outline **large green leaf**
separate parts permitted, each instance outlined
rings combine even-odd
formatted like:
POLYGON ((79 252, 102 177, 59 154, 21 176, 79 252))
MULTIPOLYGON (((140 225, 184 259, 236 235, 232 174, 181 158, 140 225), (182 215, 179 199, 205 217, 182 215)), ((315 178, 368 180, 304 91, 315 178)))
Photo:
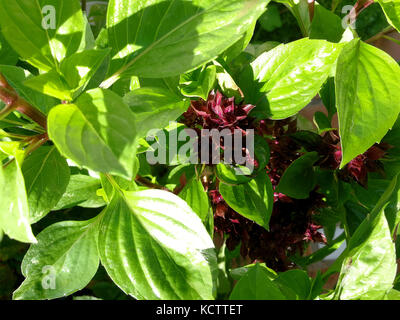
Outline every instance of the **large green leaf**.
POLYGON ((266 268, 257 264, 248 270, 240 279, 235 286, 230 296, 230 300, 286 300, 286 298, 280 290, 278 286, 270 279, 271 275, 266 268))
POLYGON ((70 176, 71 177, 68 185, 65 192, 53 210, 57 210, 74 207, 74 206, 91 207, 100 207, 105 205, 104 201, 101 197, 97 195, 97 190, 101 189, 101 183, 100 179, 85 175, 79 174, 75 174, 70 176))
POLYGON ((235 185, 229 185, 222 182, 220 183, 219 190, 224 199, 228 204, 229 206, 240 214, 262 226, 268 230, 269 228, 269 222, 272 211, 273 203, 273 191, 271 182, 266 172, 262 171, 257 176, 257 177, 246 183, 235 185))
MULTIPOLYGON (((113 49, 113 59, 110 72, 117 78, 123 73, 127 75, 135 75, 152 78, 177 75, 193 69, 214 58, 242 37, 242 36, 264 11, 269 0, 195 0, 189 1, 175 0, 171 1, 157 0, 153 1, 119 0, 111 0, 109 4, 107 24, 110 45, 113 49)), ((116 80, 112 80, 106 87, 116 80)))
POLYGON ((59 62, 68 56, 76 52, 81 42, 85 27, 82 11, 78 0, 69 0, 66 2, 63 0, 15 0, 11 1, 7 0, 0 0, 0 25, 4 36, 8 42, 19 55, 33 65, 39 68, 47 71, 54 67, 58 66, 59 62), (54 26, 50 23, 54 21, 54 26))
POLYGON ((380 141, 395 122, 400 111, 400 69, 397 63, 386 53, 355 38, 344 47, 338 60, 335 80, 336 88, 336 100, 339 122, 339 126, 343 156, 341 168, 354 158, 365 151, 375 143, 380 141))
POLYGON ((311 40, 306 38, 287 44, 283 44, 261 55, 241 74, 239 84, 245 95, 247 102, 254 104, 258 107, 254 111, 270 117, 273 119, 280 119, 289 117, 295 114, 307 105, 318 92, 322 85, 331 73, 341 49, 341 45, 332 43, 322 40, 311 40))
POLYGON ((297 199, 304 199, 308 198, 311 190, 315 187, 316 181, 313 168, 314 163, 318 160, 319 156, 318 156, 317 152, 311 152, 307 153, 294 161, 285 171, 282 176, 280 180, 276 191, 284 194, 290 197, 297 199))
POLYGON ((45 146, 40 148, 34 152, 25 160, 22 166, 22 172, 24 176, 30 214, 30 222, 33 223, 38 221, 51 211, 58 202, 66 190, 70 176, 70 170, 66 160, 62 157, 54 146, 50 147, 45 146))
POLYGON ((110 51, 109 49, 101 50, 96 50, 92 49, 76 53, 68 57, 61 62, 59 72, 53 69, 46 73, 40 74, 39 76, 28 79, 24 84, 29 87, 35 90, 60 99, 70 101, 74 99, 82 91, 99 68, 110 51))
POLYGON ((63 155, 79 165, 96 171, 118 175, 128 178, 132 178, 135 159, 136 141, 135 118, 129 108, 118 95, 108 90, 93 89, 80 96, 74 104, 65 104, 54 107, 49 114, 48 121, 48 128, 49 136, 63 155))
POLYGON ((378 203, 377 207, 366 218, 357 229, 350 240, 342 266, 336 291, 336 297, 343 300, 354 299, 382 299, 388 291, 392 288, 397 269, 395 248, 391 236, 390 230, 382 208, 382 203, 378 203), (379 207, 380 211, 376 212, 379 207))
POLYGON ((161 129, 167 126, 170 121, 175 121, 182 113, 186 111, 189 106, 189 101, 182 98, 184 97, 176 95, 170 91, 160 88, 139 88, 128 93, 124 98, 125 103, 130 107, 136 118, 138 137, 145 137, 149 130, 154 129, 161 129))
POLYGON ((213 243, 200 219, 183 200, 169 192, 157 190, 146 190, 142 191, 120 193, 116 192, 111 202, 105 211, 100 231, 99 246, 101 261, 113 281, 126 293, 140 299, 213 299, 214 289, 213 275, 216 268, 216 257, 213 243))
POLYGON ((399 31, 400 31, 400 1, 398 0, 377 0, 377 1, 381 6, 386 16, 389 23, 399 31))
POLYGON ((29 300, 52 299, 64 297, 84 288, 96 273, 99 263, 99 257, 97 247, 97 241, 99 217, 86 221, 65 221, 54 224, 47 228, 38 235, 38 243, 30 247, 22 262, 22 273, 26 278, 19 288, 14 292, 13 299, 21 300, 22 299, 29 300))
POLYGON ((21 170, 23 151, 18 150, 19 144, 14 142, 0 142, 0 153, 12 156, 14 160, 10 162, 5 167, 0 164, 0 193, 1 197, 0 206, 0 229, 11 238, 23 242, 37 242, 32 232, 29 219, 29 213, 28 202, 25 187, 24 179, 21 170))

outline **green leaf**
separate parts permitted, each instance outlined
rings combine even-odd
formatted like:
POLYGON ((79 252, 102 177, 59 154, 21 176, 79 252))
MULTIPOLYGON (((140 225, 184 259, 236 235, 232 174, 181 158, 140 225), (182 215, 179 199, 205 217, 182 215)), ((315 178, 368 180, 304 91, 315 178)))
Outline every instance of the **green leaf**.
POLYGON ((328 112, 328 119, 331 121, 334 114, 337 112, 336 107, 335 85, 335 82, 333 77, 329 77, 319 92, 319 94, 321 98, 324 105, 328 112))
POLYGON ((58 202, 66 190, 70 177, 70 170, 66 160, 62 157, 54 146, 50 147, 45 146, 40 148, 27 157, 22 166, 22 172, 25 180, 25 184, 27 192, 30 217, 30 222, 34 223, 38 221, 51 211, 58 202))
POLYGON ((400 98, 400 67, 389 55, 379 49, 355 39, 345 46, 338 60, 335 80, 336 88, 336 103, 338 112, 339 126, 343 156, 341 164, 341 168, 358 155, 363 153, 375 143, 380 141, 395 122, 400 110, 398 102, 400 98))
POLYGON ((244 51, 249 44, 253 36, 256 24, 255 20, 253 23, 247 30, 242 37, 231 46, 222 53, 221 56, 224 60, 228 63, 232 62, 240 53, 244 51))
POLYGON ((190 180, 179 194, 179 197, 186 201, 186 202, 192 209, 200 218, 204 222, 205 222, 209 212, 210 206, 208 197, 207 193, 204 189, 201 180, 195 177, 190 180))
POLYGON ((67 58, 61 63, 60 70, 69 86, 72 89, 76 92, 80 89, 84 89, 96 72, 102 64, 104 60, 109 53, 111 49, 97 50, 94 49, 90 50, 86 50, 82 52, 76 53, 67 58))
POLYGON ((319 157, 317 152, 311 152, 305 154, 296 160, 286 169, 281 178, 276 191, 284 194, 290 197, 297 199, 305 199, 309 197, 309 193, 315 186, 316 181, 313 168, 314 163, 318 160, 319 157))
POLYGON ((331 122, 330 122, 328 117, 322 112, 319 111, 315 112, 313 117, 313 121, 317 128, 318 129, 318 133, 321 134, 327 131, 333 130, 336 128, 332 128, 331 122))
POLYGON ((323 39, 332 42, 339 42, 341 39, 344 31, 341 18, 329 10, 326 9, 322 6, 315 2, 314 11, 314 16, 310 28, 310 39, 323 39))
POLYGON ((60 67, 60 73, 53 69, 48 72, 32 78, 28 79, 24 84, 29 87, 44 94, 58 98, 58 99, 70 101, 75 99, 76 97, 85 87, 101 65, 105 58, 109 52, 109 49, 103 50, 96 50, 88 50, 74 54, 62 61, 60 67))
POLYGON ((396 0, 377 0, 377 1, 381 6, 384 12, 389 23, 394 27, 400 32, 400 1, 396 0))
POLYGON ((255 222, 268 230, 269 228, 269 222, 272 211, 273 201, 273 191, 271 182, 266 172, 262 171, 252 181, 238 185, 229 185, 221 182, 219 188, 221 194, 230 207, 245 217, 255 222))
POLYGON ((167 126, 170 121, 174 121, 184 112, 189 108, 189 100, 182 100, 182 96, 178 96, 170 91, 160 88, 139 88, 130 92, 124 97, 124 101, 130 108, 136 118, 136 124, 138 135, 138 137, 145 137, 150 129, 161 129, 167 126))
MULTIPOLYGON (((270 0, 220 0, 166 1, 160 0, 139 2, 135 0, 110 0, 109 5, 107 26, 109 33, 109 42, 113 50, 112 54, 113 58, 110 71, 117 77, 124 73, 126 75, 135 75, 152 78, 157 77, 166 77, 180 74, 196 68, 217 56, 240 38, 264 11, 270 0)), ((106 82, 105 86, 110 86, 106 82)))
POLYGON ((278 6, 274 5, 270 5, 264 13, 259 19, 260 24, 266 31, 270 32, 282 26, 282 22, 278 6))
POLYGON ((6 0, 0 0, 0 25, 4 36, 16 52, 24 59, 36 67, 46 71, 58 66, 61 61, 66 57, 76 52, 79 47, 85 27, 79 0, 69 0, 66 6, 64 0, 52 0, 49 7, 49 0, 16 0, 12 1, 6 0))
POLYGON ((245 173, 246 167, 240 166, 236 166, 228 164, 222 163, 218 163, 215 168, 215 173, 219 180, 225 183, 230 184, 239 184, 248 182, 252 180, 252 177, 244 174, 238 174, 241 173, 245 173))
POLYGON ((99 216, 89 221, 63 221, 52 225, 48 227, 37 236, 38 243, 30 247, 22 262, 22 273, 26 278, 19 288, 13 293, 13 299, 22 300, 54 299, 66 296, 84 288, 94 276, 99 266, 99 257, 97 247, 97 243, 99 216))
POLYGON ((386 295, 384 299, 385 300, 400 300, 400 291, 393 289, 391 289, 386 295))
POLYGON ((254 267, 249 269, 240 279, 235 286, 230 296, 230 300, 287 300, 283 294, 278 287, 270 278, 270 273, 266 269, 262 267, 257 263, 254 267))
POLYGON ((50 139, 54 142, 62 155, 72 160, 77 164, 95 171, 119 175, 128 179, 132 178, 135 159, 136 141, 135 119, 129 108, 117 94, 107 90, 93 89, 80 96, 74 104, 65 104, 54 107, 48 115, 48 130, 50 139))
POLYGON ((281 119, 289 117, 295 114, 307 105, 318 92, 322 85, 328 77, 334 67, 342 45, 333 44, 323 40, 311 40, 306 38, 287 44, 282 44, 269 51, 264 53, 255 60, 248 69, 240 75, 239 84, 245 95, 247 102, 258 105, 254 112, 262 113, 265 116, 269 116, 273 119, 281 119))
POLYGON ((105 211, 100 231, 99 246, 101 261, 113 281, 126 293, 140 299, 212 299, 215 291, 213 281, 217 269, 214 245, 200 219, 183 200, 169 192, 157 190, 147 190, 143 191, 121 193, 116 192, 111 202, 105 211))
POLYGON ((341 300, 358 299, 369 300, 382 299, 385 295, 387 291, 391 289, 395 278, 397 269, 395 249, 391 236, 390 230, 384 214, 383 208, 377 214, 368 216, 357 229, 350 240, 348 246, 345 260, 343 262, 336 291, 336 296, 341 300))
POLYGON ((255 263, 257 264, 252 264, 237 268, 230 270, 230 274, 234 280, 239 280, 250 270, 256 267, 263 268, 268 273, 270 281, 271 280, 272 281, 278 277, 277 273, 273 270, 269 268, 264 264, 266 263, 255 263))
POLYGON ((18 54, 13 50, 5 39, 0 30, 0 64, 5 65, 14 65, 17 63, 18 59, 18 54))
POLYGON ((180 88, 181 92, 184 96, 191 97, 199 97, 203 99, 203 100, 207 100, 209 93, 214 86, 216 79, 216 65, 210 65, 182 75, 181 74, 180 81, 180 88))
POLYGON ((274 281, 275 284, 278 285, 281 291, 286 297, 286 299, 291 300, 307 300, 311 292, 311 282, 308 276, 306 271, 302 270, 290 270, 279 274, 277 278, 274 281))
POLYGON ((70 180, 65 192, 53 210, 59 210, 69 208, 76 206, 89 207, 100 207, 105 205, 105 202, 96 193, 98 189, 101 189, 101 183, 99 179, 87 175, 75 174, 76 175, 71 175, 70 180))
POLYGON ((67 83, 64 77, 58 73, 55 69, 50 70, 50 71, 31 78, 24 82, 24 85, 34 90, 43 94, 63 100, 69 101, 73 100, 73 92, 67 83))
POLYGON ((387 201, 388 203, 384 210, 387 221, 392 234, 393 235, 400 220, 400 176, 396 175, 391 181, 386 180, 370 179, 368 181, 368 190, 356 184, 352 186, 358 201, 364 206, 370 210, 373 210, 376 205, 380 204, 379 208, 374 210, 379 210, 387 201))
POLYGON ((47 114, 51 108, 57 104, 57 100, 51 97, 45 95, 33 90, 25 85, 25 81, 34 78, 28 71, 23 69, 19 67, 0 65, 0 71, 4 76, 7 80, 10 85, 14 88, 19 95, 32 105, 37 108, 45 114, 47 114))
POLYGON ((218 84, 223 94, 228 97, 234 97, 238 100, 242 100, 243 96, 243 94, 238 86, 232 77, 228 72, 221 64, 216 61, 212 61, 216 67, 216 78, 218 82, 218 84))
POLYGON ((11 238, 23 242, 29 242, 33 243, 37 241, 32 232, 29 219, 29 213, 28 202, 25 187, 24 179, 21 170, 21 164, 23 155, 23 151, 19 150, 19 143, 13 142, 0 142, 0 151, 14 158, 6 167, 0 165, 0 193, 1 197, 0 206, 0 229, 11 238))

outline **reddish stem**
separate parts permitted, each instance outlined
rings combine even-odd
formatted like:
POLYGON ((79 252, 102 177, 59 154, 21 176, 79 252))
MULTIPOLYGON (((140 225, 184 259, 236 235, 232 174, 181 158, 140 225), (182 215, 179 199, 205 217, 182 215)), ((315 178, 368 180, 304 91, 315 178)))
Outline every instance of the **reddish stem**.
POLYGON ((147 179, 138 175, 135 180, 137 182, 144 186, 155 189, 158 189, 170 192, 172 192, 167 188, 153 183, 147 179))
POLYGON ((47 120, 45 115, 37 109, 29 104, 27 101, 20 97, 18 95, 14 89, 10 86, 4 76, 0 73, 0 98, 7 106, 0 112, 0 117, 5 117, 9 113, 13 111, 17 111, 25 115, 45 129, 47 128, 47 120))
POLYGON ((309 0, 308 4, 309 10, 309 11, 310 22, 312 22, 314 15, 315 4, 315 0, 311 0, 311 1, 309 0))

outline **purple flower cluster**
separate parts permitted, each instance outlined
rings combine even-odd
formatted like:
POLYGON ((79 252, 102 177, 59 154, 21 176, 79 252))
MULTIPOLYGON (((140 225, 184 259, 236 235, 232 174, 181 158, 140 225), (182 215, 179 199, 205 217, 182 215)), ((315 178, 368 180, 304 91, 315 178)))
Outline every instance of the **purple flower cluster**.
MULTIPOLYGON (((226 244, 229 250, 233 250, 240 244, 240 255, 253 261, 261 261, 277 271, 284 271, 296 266, 291 262, 290 256, 296 253, 302 253, 306 242, 310 241, 321 242, 326 242, 325 237, 318 231, 323 227, 314 222, 314 216, 327 204, 323 201, 324 195, 318 192, 318 186, 312 191, 308 199, 294 199, 282 193, 274 193, 274 204, 269 226, 269 231, 250 220, 245 218, 228 206, 218 190, 219 182, 217 178, 215 182, 209 182, 205 187, 209 194, 214 210, 214 221, 215 231, 221 235, 228 235, 226 244)), ((298 132, 296 119, 291 118, 283 120, 265 120, 257 121, 249 116, 249 112, 253 109, 254 105, 236 105, 233 98, 227 98, 217 91, 211 91, 207 101, 202 100, 192 101, 189 109, 183 115, 182 122, 191 128, 199 129, 241 129, 244 133, 245 129, 254 129, 256 134, 266 140, 270 148, 270 159, 265 169, 271 180, 274 190, 278 184, 283 174, 290 164, 302 155, 302 145, 292 136, 298 132)), ((365 186, 367 177, 367 172, 377 170, 379 166, 379 159, 383 157, 388 146, 376 145, 350 162, 344 169, 339 171, 339 176, 344 180, 353 179, 365 186)), ((328 132, 322 137, 316 136, 321 140, 312 148, 320 154, 321 159, 318 164, 322 169, 337 170, 341 160, 340 140, 335 132, 328 132)))

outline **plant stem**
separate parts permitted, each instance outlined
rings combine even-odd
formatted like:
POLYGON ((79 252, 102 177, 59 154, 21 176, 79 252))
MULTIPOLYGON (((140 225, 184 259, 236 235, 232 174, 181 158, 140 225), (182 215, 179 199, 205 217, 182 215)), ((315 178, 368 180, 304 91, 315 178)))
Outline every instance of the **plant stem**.
POLYGON ((135 180, 137 182, 144 186, 155 189, 158 189, 170 192, 172 191, 163 186, 158 185, 153 183, 147 179, 138 175, 135 180))
POLYGON ((38 135, 31 138, 30 143, 26 150, 26 155, 28 155, 35 151, 36 150, 41 146, 46 143, 49 139, 47 133, 43 133, 45 134, 38 135))
POLYGON ((310 22, 312 22, 314 16, 315 4, 315 0, 309 0, 308 2, 309 12, 310 22))
POLYGON ((384 35, 382 38, 389 40, 399 45, 400 45, 400 40, 394 38, 389 36, 384 35))
POLYGON ((4 76, 0 73, 0 99, 7 105, 4 109, 0 111, 0 119, 6 117, 9 113, 13 111, 17 111, 23 114, 32 120, 37 123, 45 129, 47 128, 47 121, 46 116, 37 109, 29 104, 26 100, 18 96, 17 92, 10 86, 4 76))
POLYGON ((372 43, 386 35, 386 34, 391 32, 395 30, 393 27, 389 26, 387 27, 379 33, 374 36, 370 38, 365 41, 367 43, 372 43))

